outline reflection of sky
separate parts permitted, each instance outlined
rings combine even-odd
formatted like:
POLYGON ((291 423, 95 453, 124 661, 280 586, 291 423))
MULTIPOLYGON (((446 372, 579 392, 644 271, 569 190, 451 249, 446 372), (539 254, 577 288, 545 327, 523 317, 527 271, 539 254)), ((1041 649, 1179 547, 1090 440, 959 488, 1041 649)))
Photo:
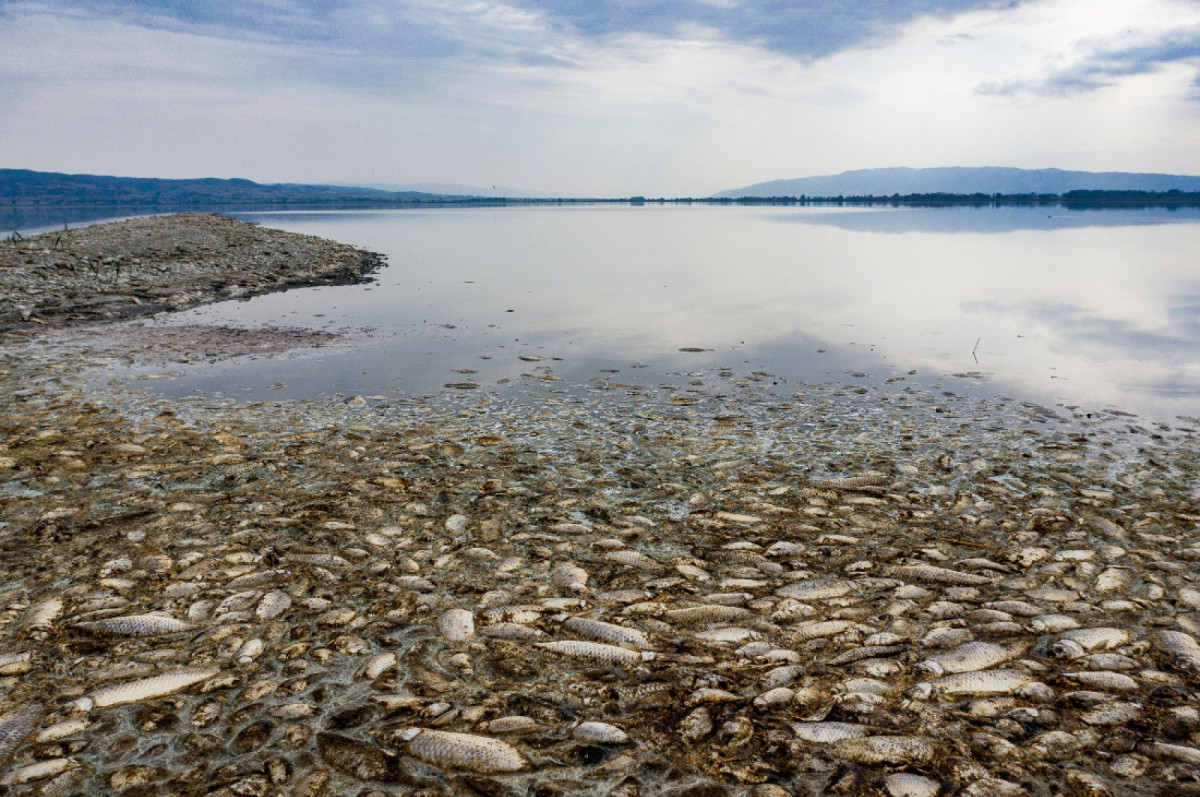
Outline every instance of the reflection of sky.
POLYGON ((263 224, 334 238, 387 254, 390 263, 374 286, 294 291, 192 311, 176 320, 310 325, 326 329, 372 327, 375 335, 359 348, 270 362, 225 366, 202 381, 181 380, 174 389, 213 388, 214 380, 287 381, 299 392, 429 391, 447 382, 471 380, 490 385, 548 365, 569 381, 584 381, 602 368, 628 370, 640 361, 655 373, 688 368, 762 368, 789 379, 832 379, 851 370, 885 376, 913 369, 930 376, 980 371, 994 390, 1042 401, 1113 407, 1159 415, 1194 414, 1200 391, 1200 274, 1190 254, 1198 250, 1198 223, 1162 223, 1143 211, 1088 214, 1087 223, 1040 227, 1045 208, 852 210, 790 208, 593 206, 249 215, 263 224), (531 365, 516 358, 531 352, 548 359, 531 365), (712 350, 693 354, 679 353, 686 346, 712 350), (1115 213, 1117 224, 1100 222, 1115 213))
POLYGON ((1104 227, 1154 225, 1176 223, 1195 223, 1200 221, 1200 207, 1150 208, 1119 209, 1100 207, 1072 210, 1058 204, 1035 206, 1003 205, 998 207, 961 205, 935 208, 873 206, 847 209, 833 213, 778 214, 777 220, 808 224, 830 225, 850 231, 881 233, 1005 233, 1020 230, 1055 230, 1093 226, 1104 227))

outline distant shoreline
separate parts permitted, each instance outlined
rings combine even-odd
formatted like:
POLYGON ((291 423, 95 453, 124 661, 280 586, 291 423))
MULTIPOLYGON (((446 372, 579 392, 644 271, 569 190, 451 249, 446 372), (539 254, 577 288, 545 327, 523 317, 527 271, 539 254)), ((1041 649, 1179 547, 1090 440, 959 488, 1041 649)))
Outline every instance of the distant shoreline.
POLYGON ((1131 207, 1200 206, 1200 192, 1167 191, 1163 192, 1139 191, 1077 190, 1061 194, 915 193, 911 194, 811 196, 671 197, 439 197, 416 199, 389 199, 321 200, 317 199, 211 200, 157 202, 132 199, 123 200, 69 201, 51 198, 0 201, 0 207, 8 210, 76 208, 115 209, 143 212, 148 209, 215 207, 266 209, 344 208, 353 209, 458 206, 555 205, 596 204, 701 204, 720 205, 737 204, 844 205, 1045 205, 1131 207))

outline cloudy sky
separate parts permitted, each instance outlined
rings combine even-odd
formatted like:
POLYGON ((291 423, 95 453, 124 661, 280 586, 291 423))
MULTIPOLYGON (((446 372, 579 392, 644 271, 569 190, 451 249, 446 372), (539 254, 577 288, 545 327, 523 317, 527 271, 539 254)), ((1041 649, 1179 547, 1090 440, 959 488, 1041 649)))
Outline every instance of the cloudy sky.
POLYGON ((1200 174, 1200 0, 379 0, 0 0, 0 167, 136 176, 248 178, 264 182, 491 184, 572 195, 703 195, 756 182, 884 166, 988 165, 1200 174))

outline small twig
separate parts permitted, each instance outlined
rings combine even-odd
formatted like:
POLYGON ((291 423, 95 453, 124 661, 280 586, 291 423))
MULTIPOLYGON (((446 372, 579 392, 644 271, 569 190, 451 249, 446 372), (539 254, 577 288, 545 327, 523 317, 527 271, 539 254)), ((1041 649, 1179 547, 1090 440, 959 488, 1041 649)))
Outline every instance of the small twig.
POLYGON ((972 351, 972 355, 974 359, 977 364, 979 363, 976 353, 979 344, 982 338, 978 338, 972 351))

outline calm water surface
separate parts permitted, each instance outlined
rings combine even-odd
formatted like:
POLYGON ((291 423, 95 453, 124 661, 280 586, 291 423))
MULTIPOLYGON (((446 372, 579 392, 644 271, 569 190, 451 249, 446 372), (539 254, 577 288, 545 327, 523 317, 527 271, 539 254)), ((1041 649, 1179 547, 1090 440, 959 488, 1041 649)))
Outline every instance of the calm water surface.
POLYGON ((650 386, 666 381, 719 388, 719 371, 792 385, 798 381, 940 386, 958 392, 1000 393, 1041 403, 1129 411, 1166 419, 1200 414, 1200 215, 1196 209, 1071 211, 1062 208, 856 208, 600 205, 236 213, 262 225, 331 238, 386 254, 390 264, 373 285, 296 290, 172 315, 159 322, 297 326, 352 332, 352 344, 280 358, 186 367, 154 387, 175 394, 210 392, 253 398, 331 394, 432 393, 449 383, 476 382, 483 391, 530 383, 572 385, 601 379, 650 386))

